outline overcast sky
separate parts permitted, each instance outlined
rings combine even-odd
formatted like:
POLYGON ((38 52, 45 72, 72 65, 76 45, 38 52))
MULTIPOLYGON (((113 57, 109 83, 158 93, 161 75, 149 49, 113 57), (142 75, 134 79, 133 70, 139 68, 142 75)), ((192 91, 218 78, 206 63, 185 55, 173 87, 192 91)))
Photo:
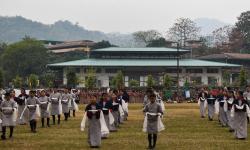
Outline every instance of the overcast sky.
POLYGON ((0 0, 0 16, 14 16, 18 15, 47 24, 51 24, 58 20, 68 20, 74 23, 78 22, 82 26, 88 29, 95 30, 100 30, 106 32, 119 32, 126 33, 140 30, 155 29, 162 31, 167 30, 178 17, 188 17, 192 19, 201 18, 211 18, 218 19, 226 23, 233 24, 236 20, 237 16, 239 16, 241 12, 250 10, 250 0, 0 0))

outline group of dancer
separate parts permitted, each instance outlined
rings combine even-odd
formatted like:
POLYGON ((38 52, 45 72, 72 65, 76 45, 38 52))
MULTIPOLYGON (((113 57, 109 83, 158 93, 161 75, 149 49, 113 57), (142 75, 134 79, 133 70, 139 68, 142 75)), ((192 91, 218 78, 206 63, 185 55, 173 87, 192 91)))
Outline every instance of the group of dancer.
POLYGON ((89 100, 90 98, 90 101, 88 105, 86 105, 85 111, 81 124, 81 131, 84 131, 86 124, 88 127, 88 142, 91 148, 99 148, 101 145, 101 140, 103 139, 107 139, 109 136, 110 132, 117 132, 120 125, 124 123, 124 121, 127 121, 128 113, 128 105, 129 97, 126 92, 127 91, 121 90, 108 90, 107 92, 103 92, 100 99, 98 100, 96 95, 94 94, 90 95, 89 100))
POLYGON ((77 90, 72 90, 68 88, 63 88, 61 89, 54 89, 50 91, 48 90, 30 90, 27 95, 25 89, 21 89, 21 95, 16 96, 15 90, 8 90, 4 91, 3 96, 1 94, 0 103, 0 123, 2 132, 1 139, 6 141, 6 128, 9 127, 10 131, 9 138, 13 138, 13 134, 14 128, 17 124, 20 125, 25 125, 29 123, 32 134, 37 132, 37 120, 41 117, 41 122, 43 129, 45 126, 45 119, 48 127, 50 127, 50 117, 52 116, 54 126, 56 123, 56 115, 57 117, 57 124, 61 124, 60 123, 61 114, 64 114, 64 120, 67 121, 70 116, 72 110, 75 118, 75 113, 78 109, 78 106, 75 101, 77 97, 77 90))
MULTIPOLYGON (((128 103, 129 97, 125 91, 121 90, 113 90, 106 92, 102 93, 100 100, 98 101, 96 95, 91 95, 89 104, 86 106, 85 111, 81 124, 81 129, 83 132, 87 124, 88 128, 88 142, 91 148, 97 148, 101 146, 101 140, 108 138, 110 132, 114 132, 118 131, 119 125, 126 121, 128 116, 128 103)), ((165 108, 162 100, 160 96, 152 89, 148 89, 145 96, 143 106, 143 111, 145 116, 143 126, 143 132, 147 132, 148 134, 149 149, 154 149, 156 145, 157 139, 157 133, 165 129, 161 119, 162 119, 165 108)))
POLYGON ((211 122, 214 118, 215 114, 218 114, 218 120, 222 127, 227 127, 229 128, 229 132, 233 132, 235 137, 235 138, 243 140, 247 138, 247 125, 249 121, 250 113, 249 105, 250 95, 250 87, 246 88, 246 91, 237 90, 232 88, 228 88, 224 87, 226 88, 216 88, 209 90, 203 89, 202 88, 200 93, 199 94, 199 101, 198 101, 200 108, 200 113, 202 118, 205 118, 206 112, 206 106, 208 109, 208 118, 211 122))

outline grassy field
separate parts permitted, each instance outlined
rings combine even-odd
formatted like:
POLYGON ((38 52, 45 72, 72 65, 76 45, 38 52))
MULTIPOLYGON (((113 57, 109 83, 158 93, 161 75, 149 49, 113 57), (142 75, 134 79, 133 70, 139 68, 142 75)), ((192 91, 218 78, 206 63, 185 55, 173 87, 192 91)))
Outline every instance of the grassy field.
MULTIPOLYGON (((196 104, 166 104, 166 115, 164 118, 164 122, 166 130, 160 133, 156 149, 163 150, 173 150, 177 149, 182 150, 218 150, 246 150, 250 149, 249 139, 242 141, 234 139, 232 133, 229 133, 227 128, 222 128, 218 123, 218 121, 209 121, 206 119, 201 119, 199 116, 199 110, 196 104)), ((61 149, 59 150, 68 149, 81 149, 85 150, 89 149, 87 142, 87 135, 86 131, 80 133, 80 124, 83 112, 81 111, 77 113, 77 118, 72 118, 67 122, 62 121, 61 126, 53 126, 50 128, 40 128, 40 123, 38 126, 38 133, 36 134, 30 133, 28 126, 19 126, 15 128, 14 140, 0 141, 0 150, 13 149, 23 150, 34 149, 38 150, 41 149, 61 149)), ((101 149, 108 150, 137 150, 146 149, 147 145, 147 141, 146 134, 142 132, 143 115, 141 111, 141 105, 137 104, 130 104, 129 109, 129 120, 122 125, 121 126, 118 132, 111 134, 109 138, 102 141, 101 149)), ((83 106, 81 106, 81 110, 83 110, 83 106)))

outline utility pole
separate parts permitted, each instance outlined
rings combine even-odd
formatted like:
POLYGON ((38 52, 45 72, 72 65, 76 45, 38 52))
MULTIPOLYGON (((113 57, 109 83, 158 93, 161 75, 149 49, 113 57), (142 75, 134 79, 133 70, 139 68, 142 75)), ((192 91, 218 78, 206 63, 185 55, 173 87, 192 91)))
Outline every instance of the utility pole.
POLYGON ((179 48, 180 46, 178 41, 177 44, 177 96, 179 101, 179 66, 180 68, 179 62, 179 58, 180 60, 179 55, 179 48))

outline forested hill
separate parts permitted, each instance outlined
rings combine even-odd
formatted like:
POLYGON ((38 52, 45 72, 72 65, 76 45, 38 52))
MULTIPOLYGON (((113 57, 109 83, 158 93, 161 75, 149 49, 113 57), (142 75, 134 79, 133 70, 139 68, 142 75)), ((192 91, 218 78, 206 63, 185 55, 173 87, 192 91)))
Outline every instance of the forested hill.
POLYGON ((53 24, 49 25, 44 24, 30 20, 27 19, 20 16, 12 17, 1 17, 0 15, 0 42, 5 42, 10 43, 18 41, 22 39, 25 35, 41 40, 63 40, 61 41, 68 40, 92 40, 97 42, 103 40, 107 40, 111 42, 113 44, 121 46, 126 46, 128 47, 133 46, 133 39, 132 35, 128 34, 121 34, 117 33, 113 34, 106 34, 102 32, 98 31, 91 31, 84 28, 76 24, 74 24, 68 21, 58 21, 53 24))

